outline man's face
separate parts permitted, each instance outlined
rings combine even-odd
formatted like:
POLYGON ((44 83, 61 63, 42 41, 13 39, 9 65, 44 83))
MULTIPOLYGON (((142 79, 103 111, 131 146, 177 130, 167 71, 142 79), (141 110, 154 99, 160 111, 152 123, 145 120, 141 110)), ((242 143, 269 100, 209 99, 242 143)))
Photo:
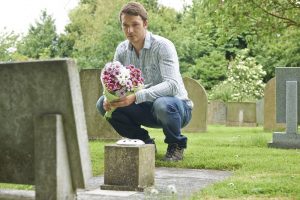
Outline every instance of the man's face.
POLYGON ((134 45, 134 44, 138 44, 143 42, 145 37, 147 26, 147 21, 143 21, 143 19, 139 16, 134 16, 130 15, 122 14, 121 18, 122 22, 122 29, 127 39, 134 45))

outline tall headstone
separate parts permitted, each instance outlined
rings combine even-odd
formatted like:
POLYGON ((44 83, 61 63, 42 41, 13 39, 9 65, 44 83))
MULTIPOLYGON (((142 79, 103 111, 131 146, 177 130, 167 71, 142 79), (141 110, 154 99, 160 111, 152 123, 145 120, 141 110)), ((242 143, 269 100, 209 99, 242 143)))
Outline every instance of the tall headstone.
POLYGON ((276 70, 276 109, 277 107, 276 118, 277 122, 286 123, 286 133, 274 132, 273 135, 273 141, 269 143, 269 147, 288 148, 300 148, 300 136, 298 133, 298 123, 299 123, 298 119, 300 115, 300 107, 299 109, 300 101, 299 97, 300 93, 300 68, 296 67, 286 68, 282 68, 278 67, 276 70))
POLYGON ((96 103, 98 99, 102 94, 103 90, 100 79, 99 80, 101 69, 85 69, 80 71, 80 79, 81 83, 84 106, 87 128, 88 135, 90 139, 119 139, 120 137, 108 122, 101 116, 96 107, 96 103))
MULTIPOLYGON (((48 174, 44 169, 55 168, 57 173, 61 173, 66 176, 70 170, 73 191, 77 188, 84 188, 88 180, 92 175, 85 118, 78 70, 75 64, 72 60, 49 60, 47 61, 36 61, 26 62, 0 63, 0 138, 0 182, 24 184, 36 184, 42 178, 37 176, 48 174), (47 120, 35 123, 35 119, 50 115, 54 113, 54 117, 47 118, 47 120), (62 156, 56 159, 63 158, 64 160, 56 160, 48 163, 46 160, 54 156, 62 156), (47 164, 54 163, 53 166, 49 166, 45 167, 43 163, 47 164), (43 127, 42 124, 50 127, 43 129, 38 127, 43 127), (51 149, 45 150, 46 145, 50 145, 51 149), (59 168, 64 165, 66 169, 59 168), (62 141, 65 136, 65 142, 62 141), (45 145, 39 145, 40 142, 45 145)), ((68 177, 52 177, 49 172, 49 179, 52 178, 53 182, 57 178, 65 179, 64 183, 68 184, 68 177)), ((69 191, 68 187, 62 187, 69 191)))
POLYGON ((194 107, 192 111, 192 118, 190 122, 187 126, 183 128, 183 131, 188 132, 203 132, 207 131, 207 117, 208 101, 206 92, 203 86, 202 86, 196 81, 190 78, 186 77, 183 80, 190 99, 194 102, 194 107))
POLYGON ((277 123, 276 120, 276 80, 275 78, 271 78, 266 85, 264 92, 264 121, 263 128, 264 126, 264 131, 283 131, 285 128, 285 124, 283 123, 277 123))

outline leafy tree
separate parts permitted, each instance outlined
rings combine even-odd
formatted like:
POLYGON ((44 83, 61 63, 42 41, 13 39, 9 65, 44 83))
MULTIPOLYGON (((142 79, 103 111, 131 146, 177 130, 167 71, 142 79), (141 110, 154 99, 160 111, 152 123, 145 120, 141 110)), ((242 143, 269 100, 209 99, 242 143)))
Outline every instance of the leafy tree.
POLYGON ((256 57, 257 61, 263 65, 264 69, 267 73, 264 80, 266 82, 270 79, 275 76, 275 67, 300 67, 300 39, 299 41, 300 35, 300 30, 290 28, 275 36, 262 40, 255 45, 252 45, 252 49, 253 53, 256 57))
POLYGON ((0 61, 13 61, 12 56, 16 51, 16 44, 19 37, 18 35, 17 35, 13 32, 1 32, 0 35, 0 61))
POLYGON ((300 27, 300 5, 299 1, 291 0, 276 0, 272 1, 268 0, 250 0, 246 1, 240 0, 231 1, 223 0, 194 0, 195 5, 202 5, 215 21, 224 34, 231 35, 237 35, 242 32, 252 30, 265 35, 275 34, 289 27, 300 27))
POLYGON ((44 9, 41 13, 40 19, 34 23, 36 24, 34 25, 30 25, 30 27, 28 31, 28 33, 20 42, 17 47, 18 51, 21 54, 33 59, 50 58, 56 57, 58 52, 58 47, 57 43, 58 39, 58 36, 56 32, 55 22, 50 15, 49 16, 45 10, 44 9))
MULTIPOLYGON (((106 1, 104 0, 92 0, 88 1, 81 1, 78 7, 70 13, 71 24, 66 28, 68 29, 65 40, 74 41, 74 47, 73 45, 72 55, 77 61, 79 66, 83 68, 102 68, 105 64, 107 62, 113 59, 113 56, 118 43, 125 39, 121 30, 121 26, 118 20, 119 18, 119 12, 122 6, 129 1, 125 0, 106 1)), ((149 30, 154 32, 156 34, 160 34, 170 38, 168 34, 173 30, 176 25, 175 21, 176 13, 173 9, 159 8, 158 5, 157 0, 139 0, 147 9, 149 17, 149 30)))
POLYGON ((108 61, 112 60, 115 49, 118 42, 121 41, 122 35, 118 21, 118 11, 125 2, 125 0, 106 1, 104 0, 88 0, 84 1, 81 1, 78 7, 71 11, 70 16, 71 23, 67 27, 67 33, 65 37, 65 41, 69 41, 70 45, 73 42, 72 56, 77 60, 78 65, 82 68, 101 68, 108 61))
POLYGON ((204 56, 196 60, 196 64, 193 66, 189 68, 189 76, 199 81, 206 89, 210 90, 213 86, 226 79, 226 74, 228 62, 225 58, 224 53, 216 51, 212 51, 209 55, 204 56))
POLYGON ((68 57, 72 57, 73 53, 73 52, 75 41, 74 37, 71 37, 71 33, 68 37, 67 34, 60 34, 59 38, 58 39, 57 46, 58 44, 58 51, 57 53, 59 57, 64 57, 62 58, 68 57))
MULTIPOLYGON (((182 73, 199 80, 208 90, 227 77, 226 71, 229 62, 234 63, 241 49, 250 49, 245 58, 254 59, 263 65, 263 69, 268 73, 262 78, 266 81, 274 76, 274 70, 276 66, 300 66, 299 47, 299 7, 295 0, 286 1, 280 0, 272 1, 262 0, 238 1, 214 0, 194 0, 192 6, 185 8, 183 12, 179 13, 172 9, 161 6, 154 0, 138 0, 143 3, 148 11, 149 17, 149 31, 161 35, 173 41, 177 49, 182 73)), ((71 22, 66 28, 66 34, 60 36, 58 42, 60 57, 74 57, 82 68, 102 68, 104 64, 112 59, 117 44, 124 39, 118 20, 119 10, 128 0, 116 0, 112 2, 103 0, 81 0, 79 6, 70 13, 71 22)))
POLYGON ((209 28, 209 24, 213 23, 216 28, 217 37, 216 41, 218 48, 222 46, 226 49, 226 58, 230 60, 234 58, 239 49, 250 48, 250 55, 257 58, 258 61, 263 64, 264 69, 267 73, 263 81, 267 81, 274 76, 275 67, 280 66, 299 66, 299 51, 297 51, 298 42, 296 41, 295 36, 299 36, 300 10, 299 1, 287 0, 289 1, 279 0, 274 1, 264 0, 251 0, 247 1, 239 0, 234 1, 218 0, 193 0, 194 4, 190 11, 190 15, 195 19, 195 22, 201 21, 202 26, 209 28), (200 10, 204 13, 199 15, 200 10))

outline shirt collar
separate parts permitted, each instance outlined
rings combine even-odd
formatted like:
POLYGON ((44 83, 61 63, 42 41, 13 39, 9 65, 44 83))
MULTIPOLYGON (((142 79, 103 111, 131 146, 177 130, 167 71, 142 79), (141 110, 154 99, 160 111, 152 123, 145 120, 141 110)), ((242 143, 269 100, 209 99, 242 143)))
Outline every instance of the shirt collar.
MULTIPOLYGON (((143 48, 148 49, 150 49, 151 45, 151 32, 147 31, 146 30, 146 34, 143 48)), ((128 48, 129 50, 133 50, 133 46, 128 40, 128 48)))
POLYGON ((149 49, 150 49, 151 45, 151 33, 147 31, 146 34, 145 38, 144 47, 142 48, 149 49))

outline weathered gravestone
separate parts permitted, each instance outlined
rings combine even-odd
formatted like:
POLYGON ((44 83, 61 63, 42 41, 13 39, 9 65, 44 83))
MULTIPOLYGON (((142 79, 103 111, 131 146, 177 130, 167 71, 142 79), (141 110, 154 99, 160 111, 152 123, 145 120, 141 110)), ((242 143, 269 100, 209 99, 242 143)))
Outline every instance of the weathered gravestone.
POLYGON ((208 124, 218 124, 225 125, 226 123, 226 115, 227 111, 226 104, 224 102, 220 101, 210 101, 208 105, 208 124))
POLYGON ((204 88, 196 81, 190 78, 186 77, 183 80, 190 99, 194 102, 194 107, 192 111, 192 118, 188 125, 182 129, 184 130, 182 131, 189 132, 205 132, 207 129, 207 117, 208 101, 206 92, 204 88))
POLYGON ((256 103, 256 121, 257 125, 262 126, 264 123, 264 98, 257 100, 256 103))
POLYGON ((36 189, 36 200, 55 199, 75 199, 76 188, 84 188, 92 174, 89 155, 88 142, 79 75, 78 71, 73 61, 69 60, 53 60, 49 61, 39 61, 27 62, 5 63, 0 63, 0 164, 0 182, 8 183, 27 184, 34 184, 36 189))
POLYGON ((264 92, 264 122, 263 127, 264 125, 264 131, 275 131, 284 130, 285 128, 285 124, 276 122, 276 80, 275 78, 271 78, 266 85, 264 92))
POLYGON ((270 147, 287 148, 300 148, 300 136, 298 133, 298 119, 300 115, 300 109, 299 105, 300 99, 299 97, 300 93, 300 68, 294 67, 289 68, 276 68, 276 118, 277 122, 282 123, 286 123, 286 132, 284 133, 275 132, 273 135, 273 141, 269 145, 270 147))
POLYGON ((226 126, 251 126, 249 127, 257 126, 256 121, 256 103, 254 102, 227 102, 227 107, 226 126))
POLYGON ((99 80, 101 69, 85 69, 80 71, 80 76, 82 92, 83 97, 85 114, 87 126, 88 135, 90 139, 119 139, 120 137, 112 127, 99 113, 96 107, 96 103, 98 99, 102 94, 103 90, 100 79, 99 80))

